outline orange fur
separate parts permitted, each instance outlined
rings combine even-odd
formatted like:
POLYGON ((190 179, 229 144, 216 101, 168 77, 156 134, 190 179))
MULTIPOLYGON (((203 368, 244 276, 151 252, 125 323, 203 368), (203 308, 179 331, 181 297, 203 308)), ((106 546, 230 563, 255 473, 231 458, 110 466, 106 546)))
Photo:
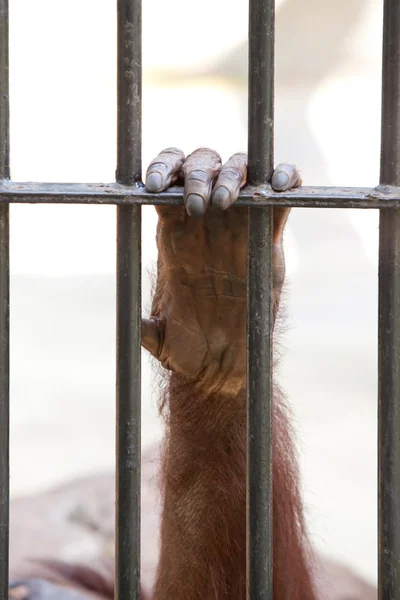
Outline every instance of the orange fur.
MULTIPOLYGON (((172 373, 165 401, 168 434, 165 442, 162 477, 162 486, 164 499, 161 534, 161 554, 153 600, 246 600, 246 414, 244 394, 233 400, 224 396, 201 394, 193 384, 172 373)), ((277 391, 274 397, 273 419, 274 551, 274 600, 314 600, 316 596, 312 588, 309 549, 304 523, 299 489, 297 464, 285 405, 281 394, 277 391)))

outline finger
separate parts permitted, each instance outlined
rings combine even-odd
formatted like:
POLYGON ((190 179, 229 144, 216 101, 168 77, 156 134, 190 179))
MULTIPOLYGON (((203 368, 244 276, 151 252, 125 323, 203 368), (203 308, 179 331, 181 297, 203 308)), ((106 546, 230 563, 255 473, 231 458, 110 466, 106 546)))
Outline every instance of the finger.
POLYGON ((222 166, 221 159, 218 153, 213 150, 204 148, 194 151, 186 160, 182 169, 185 179, 184 196, 184 200, 187 212, 191 216, 200 216, 204 214, 210 201, 212 189, 214 183, 220 172, 222 166))
POLYGON ((245 185, 247 178, 247 155, 243 153, 237 153, 232 156, 223 167, 218 178, 213 190, 212 197, 212 204, 222 210, 226 209, 236 201, 239 195, 240 189, 245 185))
POLYGON ((297 168, 293 165, 283 164, 279 164, 274 171, 271 182, 271 185, 274 190, 283 192, 295 187, 299 187, 302 183, 301 175, 297 168))
POLYGON ((163 150, 150 164, 147 170, 146 175, 145 186, 147 191, 155 193, 166 190, 170 185, 176 181, 185 159, 184 153, 178 148, 171 147, 163 150))
POLYGON ((161 331, 158 320, 153 318, 148 319, 142 319, 141 326, 141 343, 144 348, 148 351, 156 358, 158 358, 160 353, 161 345, 162 338, 161 331))

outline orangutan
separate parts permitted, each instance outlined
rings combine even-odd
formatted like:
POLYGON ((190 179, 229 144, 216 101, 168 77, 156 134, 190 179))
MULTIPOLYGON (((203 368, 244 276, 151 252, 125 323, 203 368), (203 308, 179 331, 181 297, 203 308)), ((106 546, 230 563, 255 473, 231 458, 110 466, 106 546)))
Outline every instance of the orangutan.
MULTIPOLYGON (((161 408, 166 424, 166 435, 161 454, 161 492, 162 502, 159 558, 152 600, 246 600, 246 295, 248 227, 248 209, 235 206, 240 190, 246 184, 247 158, 243 153, 235 154, 224 165, 216 151, 201 148, 187 157, 177 148, 164 149, 151 163, 146 174, 146 190, 158 194, 182 179, 184 184, 184 206, 157 205, 158 220, 157 237, 158 256, 157 279, 150 317, 142 322, 142 345, 169 371, 168 382, 162 394, 161 408)), ((325 600, 315 573, 316 564, 307 536, 300 493, 298 467, 292 437, 288 410, 283 394, 274 386, 272 413, 273 545, 273 600, 325 600)), ((273 208, 273 315, 277 316, 285 270, 283 247, 283 235, 290 208, 273 208)), ((59 595, 58 585, 69 594, 84 589, 85 574, 77 586, 79 568, 49 566, 60 578, 39 577, 41 588, 52 579, 54 600, 70 600, 59 595)), ((299 172, 291 165, 278 165, 270 183, 275 191, 284 191, 302 184, 299 172)), ((18 589, 30 590, 29 580, 12 582, 10 596, 18 600, 18 589)), ((86 588, 102 597, 112 595, 112 587, 87 584, 86 588)), ((44 589, 39 593, 21 595, 32 600, 50 600, 44 589)), ((375 592, 365 587, 365 593, 352 598, 375 598, 375 592)), ((349 599, 343 587, 334 598, 349 599)))

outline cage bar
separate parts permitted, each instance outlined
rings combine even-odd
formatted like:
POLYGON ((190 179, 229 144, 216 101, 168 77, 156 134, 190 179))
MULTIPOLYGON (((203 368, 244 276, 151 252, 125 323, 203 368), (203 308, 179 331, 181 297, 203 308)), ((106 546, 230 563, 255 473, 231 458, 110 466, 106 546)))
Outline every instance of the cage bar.
MULTIPOLYGON (((9 204, 1 204, 0 209, 0 600, 6 600, 8 596, 8 565, 9 543, 9 204)), ((8 40, 9 23, 8 0, 0 0, 0 180, 9 179, 10 174, 9 167, 9 93, 8 60, 9 55, 8 40)))
MULTIPOLYGON (((248 297, 247 333, 248 347, 248 598, 252 600, 273 600, 271 437, 272 360, 272 260, 273 206, 380 209, 379 276, 379 519, 379 600, 400 600, 400 161, 400 0, 384 0, 384 11, 381 169, 380 184, 377 188, 304 187, 277 194, 267 185, 273 170, 274 103, 274 0, 249 0, 249 22, 248 185, 241 193, 237 206, 249 207, 248 297)), ((118 103, 116 184, 97 184, 15 183, 9 179, 8 0, 0 0, 0 600, 8 598, 9 492, 9 203, 117 204, 117 376, 116 561, 116 598, 122 600, 140 600, 140 543, 141 301, 141 205, 183 204, 183 188, 175 188, 160 194, 147 194, 141 181, 141 0, 117 0, 118 20, 118 103)))
MULTIPOLYGON (((116 183, 99 183, 95 184, 75 183, 41 183, 0 181, 0 203, 45 203, 124 205, 183 205, 183 188, 177 186, 161 193, 146 192, 142 184, 127 186, 116 183)), ((256 186, 248 185, 241 193, 235 206, 271 207, 272 206, 306 208, 332 208, 379 209, 400 208, 400 187, 392 186, 379 186, 375 188, 303 187, 283 192, 275 192, 268 186, 256 186)))
MULTIPOLYGON (((117 444, 116 489, 116 557, 115 596, 117 600, 140 600, 140 489, 141 429, 141 205, 118 205, 117 212, 117 444)), ((131 186, 141 180, 141 0, 118 0, 117 6, 118 14, 118 112, 117 135, 117 161, 116 180, 123 186, 131 186)))
MULTIPOLYGON (((273 219, 272 208, 251 207, 249 211, 248 269, 247 292, 247 391, 248 431, 247 474, 247 595, 250 600, 273 600, 272 515, 271 428, 272 370, 272 293, 273 289, 272 272, 272 239, 273 219)), ((274 0, 249 0, 249 78, 248 101, 248 180, 250 185, 267 184, 273 172, 274 116, 274 0)))
MULTIPOLYGON (((400 209, 380 211, 379 264, 379 335, 378 358, 379 369, 378 402, 378 541, 379 546, 378 559, 379 600, 400 600, 400 209)), ((382 185, 400 185, 400 2, 396 0, 384 0, 382 95, 381 168, 380 179, 382 185)))

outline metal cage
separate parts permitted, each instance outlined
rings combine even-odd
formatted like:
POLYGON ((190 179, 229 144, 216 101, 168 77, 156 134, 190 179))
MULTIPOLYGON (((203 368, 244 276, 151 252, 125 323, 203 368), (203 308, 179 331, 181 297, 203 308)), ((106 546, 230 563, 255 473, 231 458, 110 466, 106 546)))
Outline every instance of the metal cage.
MULTIPOLYGON (((304 187, 276 195, 267 184, 273 169, 274 97, 274 0, 249 0, 249 40, 248 136, 249 184, 240 194, 239 205, 250 207, 248 265, 248 356, 258 356, 248 363, 248 562, 248 599, 272 600, 272 498, 270 453, 271 349, 271 296, 272 286, 271 255, 272 207, 276 205, 297 207, 380 208, 379 277, 379 488, 379 600, 400 600, 400 0, 384 0, 381 165, 380 185, 373 189, 304 187)), ((8 598, 9 495, 9 204, 16 203, 117 204, 117 428, 116 597, 122 600, 140 599, 140 437, 141 349, 140 345, 141 295, 141 206, 152 204, 183 204, 183 190, 178 188, 159 194, 146 193, 141 178, 141 0, 117 0, 118 20, 118 110, 116 183, 107 184, 77 184, 17 183, 10 180, 9 159, 8 7, 8 0, 0 0, 0 600, 8 598)))

